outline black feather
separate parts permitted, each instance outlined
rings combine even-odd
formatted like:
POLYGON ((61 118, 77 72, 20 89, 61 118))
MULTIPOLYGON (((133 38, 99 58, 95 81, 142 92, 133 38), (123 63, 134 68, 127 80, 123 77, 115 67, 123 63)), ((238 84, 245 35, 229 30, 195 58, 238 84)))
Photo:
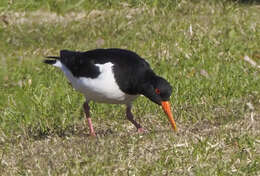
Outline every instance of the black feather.
POLYGON ((49 58, 58 59, 59 61, 60 57, 56 56, 45 56, 45 58, 49 58))
POLYGON ((43 60, 44 63, 53 65, 54 64, 56 63, 56 60, 51 60, 45 59, 47 60, 43 60))

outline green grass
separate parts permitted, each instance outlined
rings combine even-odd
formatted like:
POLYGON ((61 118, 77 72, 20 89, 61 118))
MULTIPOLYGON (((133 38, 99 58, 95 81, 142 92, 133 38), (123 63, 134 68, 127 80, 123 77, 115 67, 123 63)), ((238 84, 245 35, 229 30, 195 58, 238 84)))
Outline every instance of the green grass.
POLYGON ((260 175, 260 80, 259 69, 244 60, 247 55, 260 66, 260 8, 256 1, 251 4, 225 0, 221 1, 139 1, 135 0, 121 1, 78 1, 72 0, 48 1, 6 1, 0 1, 0 144, 0 175, 92 175, 238 175, 260 175), (156 73, 166 78, 173 85, 173 93, 171 97, 172 108, 179 130, 178 134, 173 132, 161 108, 154 104, 144 97, 140 97, 134 104, 133 110, 135 117, 147 130, 146 134, 137 134, 133 125, 125 119, 125 106, 98 104, 91 103, 92 120, 98 136, 94 138, 88 136, 88 129, 85 123, 82 105, 85 99, 67 84, 67 80, 60 71, 42 63, 45 55, 58 55, 60 49, 86 50, 113 47, 130 49, 138 53, 148 61, 156 73))

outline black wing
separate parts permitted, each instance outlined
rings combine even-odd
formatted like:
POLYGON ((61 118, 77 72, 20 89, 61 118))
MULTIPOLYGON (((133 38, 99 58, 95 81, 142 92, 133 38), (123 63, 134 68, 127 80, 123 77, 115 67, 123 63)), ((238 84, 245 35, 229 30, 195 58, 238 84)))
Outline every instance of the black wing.
POLYGON ((99 69, 96 65, 95 67, 93 60, 91 58, 87 57, 81 52, 71 51, 65 50, 61 50, 60 53, 60 60, 72 73, 75 77, 79 77, 96 78, 100 73, 99 69))

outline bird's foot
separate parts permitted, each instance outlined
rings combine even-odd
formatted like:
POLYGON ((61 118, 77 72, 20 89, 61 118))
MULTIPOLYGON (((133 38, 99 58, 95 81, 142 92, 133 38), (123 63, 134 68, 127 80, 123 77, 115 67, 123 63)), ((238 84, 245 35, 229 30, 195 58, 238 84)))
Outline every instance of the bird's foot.
POLYGON ((96 136, 95 132, 90 132, 90 136, 95 137, 96 137, 96 136))
POLYGON ((145 129, 141 127, 142 128, 138 128, 137 131, 138 133, 142 134, 146 132, 146 130, 145 129))

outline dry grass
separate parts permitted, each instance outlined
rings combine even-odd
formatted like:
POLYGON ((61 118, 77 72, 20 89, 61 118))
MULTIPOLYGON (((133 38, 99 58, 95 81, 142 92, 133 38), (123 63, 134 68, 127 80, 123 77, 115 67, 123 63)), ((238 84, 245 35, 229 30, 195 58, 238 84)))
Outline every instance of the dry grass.
MULTIPOLYGON (((102 174, 109 175, 128 175, 132 173, 139 175, 143 173, 155 175, 159 174, 166 175, 192 175, 201 169, 205 175, 218 175, 216 171, 219 166, 222 169, 226 168, 225 173, 229 175, 234 173, 243 175, 240 168, 248 169, 248 167, 259 168, 260 146, 260 116, 252 112, 239 121, 228 123, 220 127, 216 125, 205 122, 199 122, 195 124, 179 124, 179 132, 176 134, 169 130, 160 131, 156 130, 141 135, 133 132, 133 129, 121 132, 109 130, 105 131, 101 129, 111 129, 112 127, 107 125, 97 128, 98 137, 94 138, 87 135, 88 128, 86 130, 84 123, 79 123, 75 128, 72 134, 61 136, 47 136, 43 138, 36 139, 35 137, 21 135, 11 139, 1 135, 1 165, 0 170, 3 176, 20 174, 39 175, 75 175, 92 173, 94 175, 102 174)), ((169 126, 163 126, 160 124, 155 127, 161 129, 169 128, 169 126)), ((154 122, 150 121, 145 126, 154 125, 154 122)), ((259 169, 252 173, 256 173, 252 175, 260 174, 259 169)), ((96 122, 94 125, 98 127, 101 123, 96 122)))

